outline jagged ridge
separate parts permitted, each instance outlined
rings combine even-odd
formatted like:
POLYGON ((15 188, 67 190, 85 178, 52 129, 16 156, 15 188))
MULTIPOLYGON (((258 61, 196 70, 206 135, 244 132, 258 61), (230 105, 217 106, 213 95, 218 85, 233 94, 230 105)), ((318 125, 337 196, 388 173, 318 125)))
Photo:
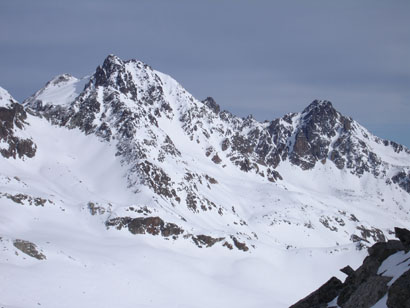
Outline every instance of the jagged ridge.
MULTIPOLYGON (((53 124, 72 129, 79 129, 89 135, 96 135, 104 141, 115 145, 117 154, 128 169, 127 175, 128 186, 138 194, 141 184, 150 189, 154 195, 154 202, 169 211, 182 207, 195 214, 203 212, 214 212, 219 217, 227 216, 241 226, 242 239, 255 238, 246 220, 237 214, 231 201, 227 204, 210 193, 211 187, 218 186, 218 181, 211 175, 196 169, 196 165, 189 164, 186 158, 191 149, 221 170, 232 167, 246 175, 259 177, 262 183, 278 181, 286 186, 287 174, 279 170, 285 166, 296 166, 303 170, 314 170, 319 165, 333 165, 360 178, 369 174, 389 185, 396 184, 408 192, 409 152, 407 148, 374 136, 352 119, 344 116, 334 109, 329 101, 314 101, 301 113, 291 113, 273 121, 261 123, 250 117, 243 119, 222 110, 211 97, 199 102, 173 79, 136 60, 124 61, 111 54, 91 77, 79 80, 69 75, 58 76, 24 103, 27 109, 47 119, 53 124), (71 94, 55 103, 47 93, 51 91, 53 98, 58 91, 71 94), (87 82, 77 96, 73 95, 82 83, 87 82), (384 149, 389 153, 387 161, 383 154, 384 149)), ((353 215, 339 210, 338 216, 320 215, 319 223, 332 232, 345 227, 344 214, 356 227, 358 234, 350 234, 350 241, 368 243, 385 239, 384 233, 375 226, 364 225, 353 215)), ((184 217, 183 211, 178 211, 177 217, 184 217)), ((303 224, 308 228, 313 225, 308 221, 303 224)), ((273 216, 271 223, 276 224, 278 219, 273 216)), ((126 221, 139 217, 123 217, 126 221)))
POLYGON ((11 114, 12 128, 5 134, 32 141, 36 151, 34 157, 10 158, 1 160, 0 189, 0 243, 2 247, 0 258, 4 278, 2 299, 15 307, 59 305, 64 297, 67 305, 116 305, 133 306, 136 302, 151 307, 154 298, 160 307, 177 300, 183 306, 225 306, 234 301, 237 306, 284 307, 328 278, 329 272, 339 269, 348 257, 353 266, 365 251, 361 248, 391 239, 393 226, 407 226, 410 220, 408 184, 409 153, 406 148, 373 136, 353 120, 341 114, 327 101, 315 101, 300 113, 292 113, 278 119, 261 123, 250 117, 242 119, 222 110, 211 97, 199 102, 173 79, 136 60, 125 61, 110 55, 91 77, 79 79, 66 75, 58 76, 25 102, 25 118, 20 128, 15 124, 19 117, 8 100, 0 100, 2 114, 11 114), (295 281, 301 281, 297 291, 287 289, 295 281), (81 298, 67 296, 66 289, 81 294, 81 298), (57 267, 63 277, 53 284, 57 267), (22 269, 28 266, 32 274, 24 277, 22 269), (19 295, 21 287, 28 291, 23 300, 19 295), (38 294, 40 284, 45 294, 38 294), (188 295, 180 297, 182 289, 188 295))

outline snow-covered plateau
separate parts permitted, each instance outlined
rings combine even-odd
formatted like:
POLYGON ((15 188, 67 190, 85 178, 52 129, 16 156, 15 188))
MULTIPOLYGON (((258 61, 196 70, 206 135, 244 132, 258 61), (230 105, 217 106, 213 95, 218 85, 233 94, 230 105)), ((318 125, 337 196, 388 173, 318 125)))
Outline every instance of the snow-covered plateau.
POLYGON ((137 60, 124 61, 110 54, 91 76, 79 79, 67 74, 56 77, 22 103, 15 101, 5 89, 0 89, 0 307, 11 308, 50 307, 259 307, 288 307, 319 287, 331 276, 344 277, 338 270, 346 265, 359 266, 367 254, 366 247, 394 237, 394 227, 408 228, 410 224, 410 150, 399 144, 376 137, 354 120, 339 113, 329 101, 316 100, 299 113, 291 113, 272 121, 259 122, 251 117, 239 118, 221 109, 212 98, 198 101, 172 78, 137 60))

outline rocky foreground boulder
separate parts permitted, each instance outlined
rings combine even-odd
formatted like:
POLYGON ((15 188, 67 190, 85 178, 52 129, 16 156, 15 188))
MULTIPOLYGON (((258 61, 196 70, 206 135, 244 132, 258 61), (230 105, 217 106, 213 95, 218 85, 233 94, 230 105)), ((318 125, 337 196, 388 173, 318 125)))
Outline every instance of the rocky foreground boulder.
POLYGON ((410 308, 410 231, 406 229, 395 228, 396 237, 400 240, 390 240, 386 242, 377 243, 368 249, 369 254, 365 259, 362 265, 355 271, 348 266, 340 270, 349 276, 342 283, 338 278, 333 277, 318 289, 289 308, 322 308, 326 307, 341 308, 368 308, 372 307, 377 303, 377 307, 400 308, 410 308))

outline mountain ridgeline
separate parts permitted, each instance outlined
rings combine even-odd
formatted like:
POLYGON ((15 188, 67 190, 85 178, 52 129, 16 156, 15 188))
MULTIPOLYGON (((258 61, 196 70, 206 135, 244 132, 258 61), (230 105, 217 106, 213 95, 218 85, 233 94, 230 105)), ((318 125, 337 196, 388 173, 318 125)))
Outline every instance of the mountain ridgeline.
POLYGON ((402 145, 376 137, 351 118, 341 114, 327 100, 315 100, 299 113, 290 113, 271 121, 259 122, 251 117, 241 118, 223 110, 210 96, 200 102, 172 78, 137 60, 124 61, 110 54, 92 75, 80 79, 65 73, 56 77, 22 103, 15 101, 6 90, 0 88, 0 269, 0 307, 44 307, 165 307, 171 303, 183 307, 287 307, 315 289, 346 264, 359 266, 369 246, 370 257, 356 272, 346 267, 347 278, 345 283, 334 277, 323 287, 330 293, 323 297, 323 288, 298 303, 296 307, 323 306, 355 307, 355 303, 384 301, 392 308, 400 299, 400 290, 406 287, 408 273, 398 277, 394 276, 395 261, 408 263, 408 256, 399 242, 393 240, 395 227, 406 228, 410 223, 410 151, 402 145), (360 301, 360 294, 368 294, 369 301, 360 301), (394 253, 388 258, 384 248, 394 253), (375 292, 365 292, 370 284, 375 292))
MULTIPOLYGON (((143 208, 152 213, 152 208, 157 208, 157 216, 149 215, 140 207, 134 216, 111 215, 109 203, 97 206, 93 200, 83 200, 96 214, 99 207, 107 216, 105 222, 107 228, 127 229, 132 233, 145 233, 190 238, 198 245, 211 246, 219 242, 227 247, 235 247, 246 251, 259 236, 249 220, 251 216, 259 224, 278 225, 287 224, 314 230, 318 225, 329 232, 344 232, 342 238, 365 245, 384 240, 394 225, 378 226, 367 219, 361 220, 358 214, 332 204, 317 197, 313 204, 303 198, 292 197, 282 204, 296 205, 303 211, 308 210, 312 216, 305 221, 286 214, 287 206, 279 215, 271 197, 244 199, 239 206, 233 197, 237 192, 230 182, 234 176, 283 191, 294 190, 296 178, 300 178, 303 184, 312 180, 302 178, 307 174, 314 179, 330 177, 350 180, 353 184, 346 188, 331 187, 333 191, 340 189, 341 195, 334 198, 346 205, 354 198, 356 203, 372 193, 381 205, 369 205, 382 210, 393 206, 392 213, 410 219, 407 201, 410 193, 410 151, 402 145, 376 137, 351 118, 341 114, 327 100, 315 100, 300 113, 291 113, 271 121, 259 122, 251 117, 240 118, 222 109, 211 97, 199 102, 173 79, 136 60, 124 61, 110 54, 90 77, 79 79, 66 74, 57 77, 20 105, 10 97, 7 105, 1 106, 0 115, 3 124, 0 137, 4 145, 1 151, 2 157, 30 159, 36 155, 36 137, 23 139, 15 136, 17 130, 30 131, 27 115, 47 120, 50 126, 78 130, 88 136, 95 136, 102 142, 112 145, 124 168, 128 189, 135 192, 135 200, 139 200, 142 193, 150 195, 152 200, 143 208), (223 230, 222 224, 234 229, 220 232, 215 237, 208 234, 192 234, 185 229, 192 229, 185 210, 193 214, 212 212, 221 220, 219 230, 223 230), (258 202, 258 207, 270 203, 274 208, 256 218, 248 213, 252 211, 248 206, 258 202), (161 212, 165 209, 173 216, 170 222, 163 220, 161 212), (317 204, 326 204, 331 213, 319 208, 317 204), (210 191, 213 187, 218 187, 216 194, 210 191), (209 167, 196 168, 201 164, 209 167)), ((254 194, 253 187, 247 193, 254 194)))
MULTIPOLYGON (((263 173, 276 180, 280 175, 274 171, 281 161, 288 161, 304 170, 314 168, 317 163, 325 164, 328 159, 339 169, 346 169, 350 172, 359 176, 367 172, 377 176, 386 175, 390 166, 368 143, 373 142, 392 149, 397 154, 403 152, 410 154, 407 148, 394 142, 375 137, 351 118, 341 115, 328 100, 315 100, 300 113, 291 113, 269 122, 259 123, 251 117, 243 119, 234 116, 226 111, 220 111, 219 105, 210 97, 201 102, 197 101, 179 85, 175 85, 173 98, 178 104, 171 108, 169 93, 165 93, 163 78, 149 66, 136 60, 124 61, 111 54, 96 71, 78 97, 64 105, 54 105, 52 101, 44 101, 36 94, 25 101, 24 105, 38 112, 56 124, 72 128, 79 128, 87 134, 93 133, 108 141, 114 139, 131 143, 129 139, 136 139, 136 133, 143 125, 148 132, 153 125, 163 131, 158 124, 158 119, 165 117, 173 120, 177 117, 185 131, 192 141, 204 138, 209 149, 206 154, 212 152, 214 160, 218 161, 218 152, 225 152, 230 161, 246 172, 253 171, 257 173, 261 170, 269 172, 263 173), (208 141, 212 135, 221 140, 220 144, 212 144, 208 141)), ((125 144, 117 146, 121 153, 128 151, 139 153, 135 158, 140 160, 145 158, 144 151, 147 141, 143 146, 137 141, 133 149, 122 150, 125 144)), ((401 174, 409 172, 404 168, 391 177, 406 190, 409 179, 401 174)), ((73 77, 62 74, 52 85, 57 86, 73 77)), ((170 146, 167 154, 176 155, 179 151, 170 146)), ((166 139, 172 145, 172 140, 166 139)))

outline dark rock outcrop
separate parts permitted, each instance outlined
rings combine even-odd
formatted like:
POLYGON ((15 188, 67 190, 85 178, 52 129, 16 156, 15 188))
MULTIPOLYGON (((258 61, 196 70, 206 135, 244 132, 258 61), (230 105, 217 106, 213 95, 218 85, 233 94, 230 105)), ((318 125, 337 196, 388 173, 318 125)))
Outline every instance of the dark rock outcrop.
POLYGON ((50 200, 39 197, 35 197, 24 194, 19 193, 14 195, 7 193, 0 193, 0 198, 4 197, 11 200, 16 203, 19 204, 23 205, 25 204, 44 207, 47 203, 50 204, 54 204, 54 202, 50 200))
POLYGON ((369 240, 373 240, 375 242, 384 242, 387 240, 386 239, 383 232, 379 229, 377 228, 373 228, 369 229, 362 225, 358 226, 355 228, 360 231, 361 235, 359 238, 364 241, 367 242, 369 242, 369 240))
POLYGON ((27 241, 19 239, 16 239, 13 243, 14 246, 21 251, 27 255, 28 255, 39 260, 45 260, 46 258, 46 256, 40 252, 39 252, 37 247, 34 243, 27 241))
POLYGON ((337 296, 343 285, 343 284, 337 277, 333 277, 323 285, 317 290, 311 294, 294 305, 290 306, 290 308, 327 308, 327 303, 331 301, 337 296))
POLYGON ((0 154, 6 158, 21 158, 26 157, 31 158, 35 156, 37 148, 33 141, 27 138, 25 139, 15 135, 14 129, 22 130, 26 124, 27 114, 23 106, 10 99, 8 106, 0 106, 0 142, 6 143, 9 147, 0 149, 0 154))
POLYGON ((383 285, 382 280, 386 284, 390 279, 385 280, 377 278, 378 277, 377 272, 383 261, 396 252, 403 250, 403 246, 401 242, 396 240, 392 240, 385 243, 383 242, 377 243, 368 249, 369 256, 366 257, 362 265, 352 274, 346 278, 343 288, 340 293, 337 302, 339 306, 344 307, 353 307, 355 302, 354 298, 359 299, 361 290, 374 289, 376 293, 372 293, 366 294, 369 302, 373 302, 376 298, 378 300, 386 293, 387 289, 383 285), (381 295, 379 299, 377 295, 381 295))
POLYGON ((387 306, 390 308, 410 308, 410 269, 409 269, 395 281, 389 289, 388 293, 387 306))
POLYGON ((212 97, 207 97, 206 99, 202 101, 202 103, 211 109, 214 113, 218 114, 220 111, 220 107, 215 101, 212 97))
POLYGON ((231 237, 236 248, 245 252, 249 250, 249 247, 245 244, 247 243, 240 242, 236 237, 232 236, 231 237))
POLYGON ((225 239, 224 237, 216 238, 206 235, 199 235, 195 236, 192 236, 192 239, 197 246, 201 248, 202 246, 211 247, 215 244, 225 239))
POLYGON ((395 234, 396 236, 401 242, 404 246, 406 250, 409 250, 410 248, 410 231, 406 229, 396 227, 395 230, 395 234))
MULTIPOLYGON (((171 237, 176 240, 180 234, 181 236, 185 231, 180 227, 173 223, 166 223, 159 217, 139 217, 135 218, 127 217, 117 217, 108 219, 105 223, 107 229, 113 227, 119 230, 126 228, 131 234, 144 234, 159 235, 166 238, 171 237)), ((205 247, 211 247, 217 243, 224 241, 226 237, 221 237, 215 238, 205 234, 195 235, 189 233, 182 236, 185 238, 191 238, 195 245, 200 248, 205 247)), ((232 239, 233 245, 226 241, 222 245, 231 250, 235 247, 239 250, 246 252, 250 249, 244 242, 240 242, 235 236, 229 236, 232 239)))
POLYGON ((124 63, 121 59, 114 55, 109 55, 104 61, 103 65, 97 67, 95 75, 95 86, 97 87, 101 86, 105 87, 114 86, 119 89, 120 92, 126 95, 129 95, 133 100, 137 100, 137 90, 136 86, 132 80, 132 74, 125 69, 124 63))
MULTIPOLYGON (((319 289, 297 303, 290 307, 295 308, 301 308, 305 307, 314 308, 328 307, 328 303, 332 301, 337 297, 337 305, 343 308, 370 308, 387 294, 387 306, 390 308, 410 308, 410 269, 401 275, 390 287, 388 283, 393 279, 388 276, 378 273, 381 265, 387 258, 394 254, 403 252, 408 247, 410 238, 410 231, 405 229, 395 228, 396 236, 401 241, 395 240, 391 240, 377 243, 368 249, 369 254, 365 259, 360 267, 355 271, 348 266, 340 270, 348 275, 343 284, 334 282, 334 286, 329 283, 333 278, 319 289), (328 297, 320 296, 325 290, 328 297)), ((408 258, 402 261, 407 262, 408 258)))
POLYGON ((364 282, 358 285, 354 291, 349 297, 345 303, 339 303, 339 299, 337 304, 344 308, 368 308, 372 306, 378 302, 386 293, 388 289, 387 283, 392 279, 390 277, 386 277, 374 275, 370 277, 364 282))
POLYGON ((350 276, 354 274, 354 270, 348 265, 344 267, 345 268, 340 269, 340 271, 348 276, 350 276))
POLYGON ((394 176, 392 178, 393 183, 397 184, 403 189, 407 192, 410 193, 410 171, 406 173, 405 171, 402 171, 400 172, 394 176))
POLYGON ((175 236, 182 234, 185 231, 174 223, 166 223, 159 217, 140 217, 136 218, 126 217, 116 217, 118 218, 113 218, 106 221, 107 228, 112 227, 116 227, 119 231, 123 228, 127 228, 132 234, 143 234, 160 235, 164 237, 175 236))

